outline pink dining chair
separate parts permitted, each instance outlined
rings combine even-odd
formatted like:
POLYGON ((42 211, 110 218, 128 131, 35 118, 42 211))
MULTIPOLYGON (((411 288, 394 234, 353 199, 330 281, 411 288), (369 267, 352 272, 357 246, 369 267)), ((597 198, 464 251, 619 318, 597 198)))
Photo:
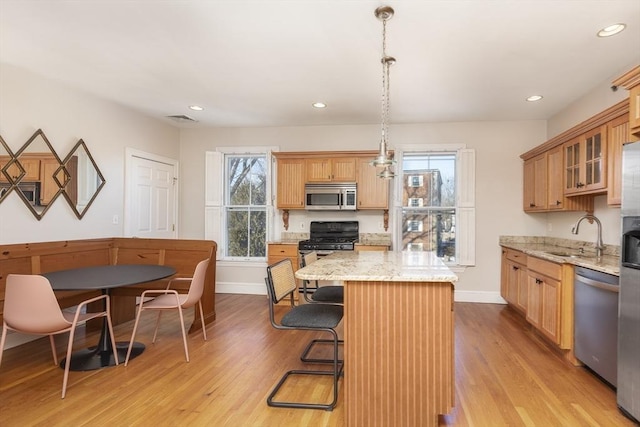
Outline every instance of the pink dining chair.
POLYGON ((207 340, 201 299, 203 294, 205 281, 206 271, 209 263, 209 259, 205 259, 197 264, 194 274, 192 278, 175 278, 170 280, 165 290, 147 290, 142 293, 128 351, 125 360, 125 366, 127 366, 142 311, 147 310, 157 310, 158 314, 152 342, 155 343, 159 324, 162 312, 169 310, 177 310, 179 314, 186 360, 189 363, 189 357, 187 341, 182 309, 193 307, 197 304, 200 311, 204 340, 207 340), (190 281, 191 283, 187 294, 179 294, 176 290, 170 289, 172 283, 177 281, 190 281), (159 295, 146 302, 145 299, 154 295, 159 295))
POLYGON ((9 274, 7 277, 3 313, 3 322, 2 335, 0 339, 0 364, 8 330, 22 333, 40 335, 49 335, 54 362, 56 366, 58 362, 53 335, 70 332, 67 349, 62 389, 62 398, 65 398, 75 330, 77 325, 82 322, 101 317, 106 317, 114 353, 115 364, 118 364, 118 360, 110 313, 109 295, 103 295, 86 300, 77 306, 74 313, 68 313, 61 310, 51 285, 47 278, 39 275, 27 275, 9 274), (83 311, 88 304, 100 300, 105 300, 106 311, 84 313, 83 311))

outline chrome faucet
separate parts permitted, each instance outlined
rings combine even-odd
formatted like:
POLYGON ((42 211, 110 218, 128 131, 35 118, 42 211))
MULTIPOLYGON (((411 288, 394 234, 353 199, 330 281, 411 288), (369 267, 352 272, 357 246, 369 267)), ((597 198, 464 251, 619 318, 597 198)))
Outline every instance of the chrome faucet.
POLYGON ((602 227, 601 223, 598 218, 593 215, 589 214, 585 214, 577 220, 577 221, 573 226, 571 231, 573 235, 577 235, 579 231, 579 226, 581 222, 585 219, 595 222, 598 228, 597 233, 597 239, 595 248, 596 250, 596 255, 599 259, 601 257, 604 249, 604 246, 602 240, 602 227))

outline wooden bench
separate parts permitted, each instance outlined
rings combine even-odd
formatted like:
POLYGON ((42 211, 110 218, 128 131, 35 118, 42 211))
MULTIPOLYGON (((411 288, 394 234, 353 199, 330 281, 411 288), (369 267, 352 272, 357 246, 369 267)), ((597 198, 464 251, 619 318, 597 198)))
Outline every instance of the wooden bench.
MULTIPOLYGON (((167 265, 175 268, 177 272, 173 277, 191 277, 198 262, 206 258, 210 259, 205 281, 205 288, 202 301, 205 323, 210 323, 215 320, 215 306, 216 242, 205 240, 118 238, 91 239, 0 245, 0 319, 3 309, 6 278, 8 274, 37 274, 67 269, 101 265, 132 264, 150 264, 167 265)), ((115 325, 135 318, 136 298, 146 289, 155 289, 164 288, 170 278, 114 289, 111 293, 112 318, 115 325)), ((99 294, 99 291, 57 291, 56 295, 61 308, 71 307, 92 296, 99 294)), ((190 327, 189 333, 202 329, 199 314, 190 327)), ((190 284, 178 282, 174 289, 187 290, 190 284)))

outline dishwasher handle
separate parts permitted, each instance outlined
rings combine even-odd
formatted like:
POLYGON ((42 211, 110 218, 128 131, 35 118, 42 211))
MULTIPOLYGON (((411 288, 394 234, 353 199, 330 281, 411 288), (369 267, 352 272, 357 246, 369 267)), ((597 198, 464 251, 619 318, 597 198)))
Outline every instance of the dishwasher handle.
POLYGON ((619 293, 619 286, 610 284, 595 280, 582 276, 577 276, 576 279, 577 281, 589 286, 595 287, 604 290, 619 293))

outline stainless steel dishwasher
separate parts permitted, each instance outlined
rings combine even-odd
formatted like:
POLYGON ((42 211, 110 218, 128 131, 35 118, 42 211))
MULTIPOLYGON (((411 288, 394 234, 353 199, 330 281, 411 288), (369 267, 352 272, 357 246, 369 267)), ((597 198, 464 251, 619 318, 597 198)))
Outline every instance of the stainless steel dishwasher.
POLYGON ((575 267, 574 302, 575 329, 574 334, 575 356, 602 378, 615 387, 617 383, 617 347, 618 325, 618 298, 619 294, 618 277, 604 273, 581 267, 575 267))

